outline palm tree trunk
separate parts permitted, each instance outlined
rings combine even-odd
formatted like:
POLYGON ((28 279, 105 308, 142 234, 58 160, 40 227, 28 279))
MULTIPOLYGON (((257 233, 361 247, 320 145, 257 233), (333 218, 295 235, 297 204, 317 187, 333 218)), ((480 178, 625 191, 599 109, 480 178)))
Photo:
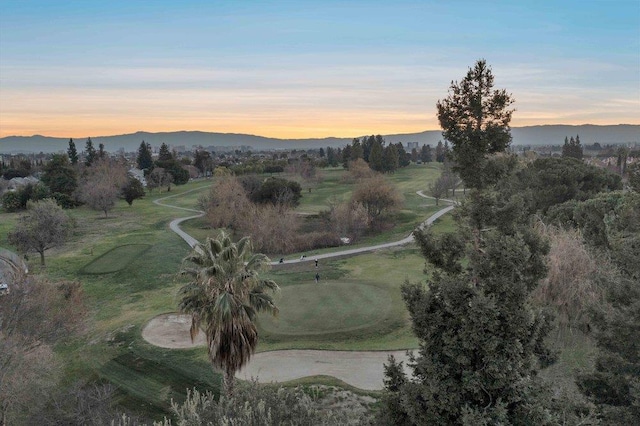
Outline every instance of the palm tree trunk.
POLYGON ((235 370, 229 368, 225 368, 223 375, 223 383, 225 395, 228 397, 232 397, 234 392, 235 376, 235 370))

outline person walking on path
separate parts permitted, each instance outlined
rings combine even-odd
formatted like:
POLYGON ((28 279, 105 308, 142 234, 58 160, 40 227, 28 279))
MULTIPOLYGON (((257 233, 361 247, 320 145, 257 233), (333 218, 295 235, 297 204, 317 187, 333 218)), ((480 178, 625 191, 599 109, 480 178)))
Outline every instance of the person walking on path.
POLYGON ((316 273, 315 276, 315 282, 316 284, 319 283, 320 276, 319 273, 316 273))
POLYGON ((318 266, 318 260, 316 257, 315 262, 315 267, 317 270, 318 266))

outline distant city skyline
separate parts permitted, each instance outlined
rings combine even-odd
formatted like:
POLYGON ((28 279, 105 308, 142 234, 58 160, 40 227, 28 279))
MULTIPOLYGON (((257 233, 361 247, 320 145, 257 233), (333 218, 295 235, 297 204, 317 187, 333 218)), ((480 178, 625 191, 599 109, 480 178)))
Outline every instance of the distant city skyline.
POLYGON ((347 137, 368 134, 396 134, 438 129, 435 102, 445 97, 452 80, 461 80, 477 59, 484 58, 493 67, 496 88, 506 88, 516 100, 512 126, 555 124, 640 124, 640 1, 590 1, 403 1, 190 1, 23 1, 6 0, 0 3, 0 136, 37 134, 78 138, 90 136, 186 130, 252 134, 276 138, 347 137))

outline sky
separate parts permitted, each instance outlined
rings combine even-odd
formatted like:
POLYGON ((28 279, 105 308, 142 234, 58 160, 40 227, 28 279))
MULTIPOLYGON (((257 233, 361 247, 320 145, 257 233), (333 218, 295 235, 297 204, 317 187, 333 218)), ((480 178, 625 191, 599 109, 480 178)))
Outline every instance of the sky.
POLYGON ((11 0, 1 0, 0 5, 0 136, 37 134, 75 138, 151 131, 195 130, 292 138, 408 133, 439 129, 435 102, 446 97, 452 80, 461 80, 478 59, 485 59, 494 72, 496 88, 508 90, 516 100, 512 126, 552 124, 640 124, 640 0, 401 1, 229 1, 11 0))

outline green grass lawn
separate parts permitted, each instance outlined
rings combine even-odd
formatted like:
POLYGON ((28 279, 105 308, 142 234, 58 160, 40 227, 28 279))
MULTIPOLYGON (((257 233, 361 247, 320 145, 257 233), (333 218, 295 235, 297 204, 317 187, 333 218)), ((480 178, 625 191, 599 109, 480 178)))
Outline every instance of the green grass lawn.
MULTIPOLYGON (((197 181, 181 186, 173 186, 171 192, 157 190, 129 206, 121 200, 107 217, 83 207, 67 211, 75 222, 74 234, 64 246, 46 251, 47 267, 42 271, 35 256, 30 256, 30 270, 47 274, 50 278, 80 281, 83 285, 89 310, 86 334, 57 348, 59 355, 67 361, 67 383, 77 380, 97 380, 118 385, 118 399, 126 408, 147 413, 157 419, 167 412, 171 398, 181 400, 189 386, 218 391, 221 377, 212 372, 204 348, 189 350, 170 350, 153 347, 141 339, 141 328, 152 318, 159 314, 177 310, 177 289, 183 284, 177 276, 183 258, 189 251, 188 245, 167 228, 170 220, 190 213, 152 204, 153 200, 171 195, 165 203, 187 208, 197 208, 198 198, 208 191, 212 181, 197 181)), ((320 266, 321 284, 315 285, 313 263, 274 269, 267 274, 281 285, 279 319, 260 318, 260 351, 282 348, 318 348, 356 350, 398 349, 416 347, 417 342, 410 329, 408 317, 398 289, 405 279, 422 280, 424 262, 415 247, 410 246, 347 258, 323 261, 320 266)), ((415 196, 415 191, 426 188, 437 175, 437 167, 412 166, 389 177, 403 192, 406 203, 394 228, 379 236, 372 236, 357 244, 372 244, 406 236, 414 226, 436 209, 431 201, 415 196)), ((329 197, 348 198, 353 185, 342 182, 343 169, 323 170, 324 180, 309 193, 304 191, 299 211, 317 212, 328 208, 329 197)), ((0 244, 11 249, 5 236, 13 227, 18 214, 0 213, 0 244)), ((184 224, 183 228, 200 240, 214 232, 202 219, 184 224)))
POLYGON ((149 244, 128 244, 120 246, 114 248, 101 255, 82 268, 80 272, 87 274, 104 274, 116 272, 123 269, 151 247, 149 244))
MULTIPOLYGON (((196 387, 217 392, 220 387, 220 376, 212 372, 204 348, 188 350, 167 350, 148 345, 141 337, 141 329, 153 316, 177 310, 177 291, 182 283, 176 274, 190 247, 169 229, 168 222, 191 213, 154 205, 153 200, 171 195, 165 203, 187 208, 197 208, 198 198, 207 193, 213 181, 195 181, 182 186, 173 186, 171 192, 157 190, 129 206, 122 200, 107 217, 83 207, 68 211, 76 223, 73 237, 63 246, 46 252, 47 266, 42 272, 54 279, 76 280, 82 282, 90 312, 85 335, 57 348, 59 355, 67 361, 67 383, 77 380, 97 380, 118 385, 118 401, 127 408, 145 413, 158 420, 166 413, 172 398, 179 401, 184 397, 186 388, 196 387), (89 270, 102 274, 86 274, 89 270)), ((275 280, 283 289, 276 298, 281 312, 278 319, 261 316, 259 320, 260 340, 258 351, 297 348, 359 350, 378 350, 416 348, 418 343, 411 330, 408 315, 400 294, 400 286, 406 281, 424 281, 425 261, 414 244, 351 257, 322 260, 318 270, 322 281, 316 285, 313 280, 316 270, 312 262, 273 267, 265 276, 275 280)), ((365 237, 353 246, 370 245, 404 238, 419 223, 442 206, 416 195, 417 190, 426 190, 439 174, 440 165, 411 165, 389 176, 403 195, 405 203, 392 228, 378 235, 365 237)), ((343 181, 344 169, 321 170, 324 179, 309 192, 304 191, 298 211, 315 213, 328 209, 331 199, 347 200, 354 186, 343 181)), ((593 357, 593 344, 583 339, 573 340, 564 334, 558 337, 558 347, 561 351, 561 362, 544 373, 570 379, 572 369, 589 365, 593 357)), ((183 223, 182 228, 200 240, 215 233, 202 218, 183 223)), ((5 236, 14 226, 18 214, 0 213, 0 246, 9 247, 5 236)), ((435 233, 452 232, 456 225, 448 214, 435 223, 435 233)), ((31 256, 30 271, 41 272, 36 256, 31 256)), ((317 251, 306 255, 343 249, 339 247, 317 251)))

